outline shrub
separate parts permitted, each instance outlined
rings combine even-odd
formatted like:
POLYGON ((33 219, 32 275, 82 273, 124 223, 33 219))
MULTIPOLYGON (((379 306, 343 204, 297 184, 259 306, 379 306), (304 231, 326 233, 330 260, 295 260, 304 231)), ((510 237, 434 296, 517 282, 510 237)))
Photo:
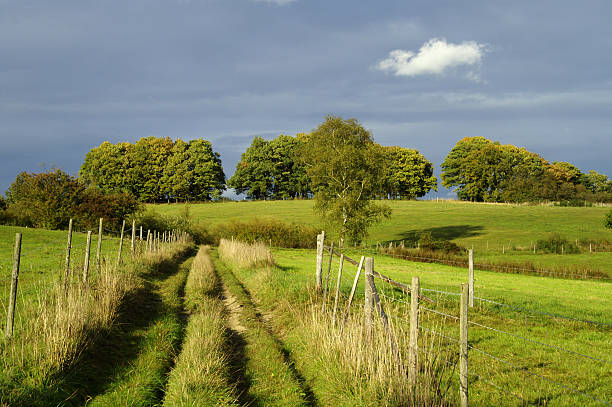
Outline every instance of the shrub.
POLYGON ((537 249, 542 252, 548 253, 567 254, 576 254, 581 252, 578 247, 564 238, 558 233, 552 233, 549 237, 545 239, 541 239, 537 241, 537 249))
POLYGON ((316 237, 319 231, 313 227, 291 223, 286 223, 278 221, 255 219, 247 222, 234 221, 218 226, 215 231, 215 234, 218 239, 230 239, 233 237, 237 240, 249 243, 262 242, 267 244, 271 241, 273 246, 291 248, 314 248, 316 245, 316 237))
POLYGON ((199 245, 206 244, 214 244, 216 240, 205 226, 193 222, 188 206, 186 205, 183 210, 178 216, 170 215, 163 215, 158 213, 154 210, 150 209, 138 212, 134 217, 137 226, 141 226, 145 232, 148 230, 167 231, 174 230, 185 231, 191 236, 195 243, 199 245))
POLYGON ((607 214, 605 220, 605 224, 606 228, 608 228, 612 229, 612 210, 610 210, 607 214))
POLYGON ((418 241, 419 247, 422 249, 432 251, 440 251, 446 253, 450 253, 457 254, 465 251, 465 249, 455 243, 448 240, 435 240, 432 236, 430 232, 422 232, 419 236, 418 241))

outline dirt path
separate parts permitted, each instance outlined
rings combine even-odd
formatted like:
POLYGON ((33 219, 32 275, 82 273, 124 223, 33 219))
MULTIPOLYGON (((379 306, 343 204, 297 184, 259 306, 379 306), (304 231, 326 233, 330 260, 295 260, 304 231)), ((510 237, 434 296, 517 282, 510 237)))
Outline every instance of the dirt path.
POLYGON ((243 326, 240 320, 240 317, 242 313, 242 306, 238 300, 227 288, 223 283, 222 291, 223 297, 223 302, 228 312, 228 318, 229 328, 235 331, 240 334, 246 331, 246 327, 243 326))

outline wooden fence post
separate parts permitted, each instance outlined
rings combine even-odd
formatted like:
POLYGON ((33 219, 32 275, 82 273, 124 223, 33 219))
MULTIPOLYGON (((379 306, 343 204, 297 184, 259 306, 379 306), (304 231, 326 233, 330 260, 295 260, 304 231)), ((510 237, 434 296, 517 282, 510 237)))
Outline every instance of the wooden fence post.
POLYGON ((341 334, 343 329, 343 328, 346 322, 349 312, 354 296, 358 282, 361 271, 362 270, 365 257, 363 256, 362 255, 357 269, 353 284, 348 300, 347 306, 344 315, 340 331, 341 334))
POLYGON ((9 301, 9 306, 7 314, 7 322, 5 334, 7 338, 11 338, 13 335, 14 320, 16 304, 18 279, 19 275, 20 260, 22 236, 22 233, 16 233, 16 239, 15 243, 12 273, 11 285, 9 301))
POLYGON ((419 305, 418 296, 420 291, 419 284, 419 277, 412 277, 411 294, 410 319, 409 355, 409 383, 412 388, 416 385, 418 366, 418 321, 419 305))
POLYGON ((134 259, 135 255, 135 244, 136 228, 135 221, 134 219, 132 223, 131 244, 131 258, 134 259))
POLYGON ((469 307, 473 307, 474 305, 474 272, 473 253, 473 249, 469 249, 469 307))
POLYGON ((333 257, 334 251, 334 244, 333 240, 330 244, 329 255, 328 267, 326 276, 326 280, 324 290, 324 294, 323 309, 325 309, 326 305, 329 288, 329 279, 333 257))
POLYGON ((122 249, 124 236, 125 222, 125 220, 123 220, 122 225, 120 237, 119 248, 118 253, 118 257, 117 264, 119 265, 121 262, 122 249))
POLYGON ((371 334, 373 327, 373 320, 372 309, 373 301, 371 284, 370 286, 369 281, 373 276, 373 258, 368 256, 365 260, 365 300, 364 309, 365 317, 366 333, 368 336, 371 334))
POLYGON ((87 232, 87 238, 85 250, 85 256, 83 270, 83 282, 87 282, 89 267, 90 254, 91 240, 92 232, 91 230, 87 232))
POLYGON ((317 235, 317 239, 316 270, 316 290, 321 293, 322 289, 322 272, 323 256, 325 232, 322 230, 321 234, 317 235))
POLYGON ((336 317, 337 311, 340 292, 340 287, 343 270, 344 256, 344 254, 341 254, 340 258, 340 262, 337 281, 336 289, 334 306, 333 313, 332 324, 335 326, 336 317))
POLYGON ((146 247, 146 252, 148 253, 150 250, 150 246, 151 234, 150 230, 151 229, 147 230, 146 247))
POLYGON ((103 222, 103 218, 100 218, 99 221, 98 239, 97 243, 96 260, 96 269, 98 273, 100 273, 101 267, 101 248, 102 242, 103 222))
POLYGON ((66 255, 65 259, 64 278, 64 293, 67 293, 68 284, 68 280, 70 267, 70 256, 72 244, 72 236, 73 220, 70 218, 69 225, 67 243, 66 255))
POLYGON ((460 309, 460 352, 460 389, 461 407, 468 407, 468 309, 469 285, 465 284, 462 284, 462 289, 460 309))

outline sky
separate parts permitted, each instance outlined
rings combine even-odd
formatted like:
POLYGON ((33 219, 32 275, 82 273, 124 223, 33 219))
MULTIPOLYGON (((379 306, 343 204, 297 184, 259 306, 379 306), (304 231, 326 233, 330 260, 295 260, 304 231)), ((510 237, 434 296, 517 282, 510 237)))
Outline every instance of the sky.
MULTIPOLYGON (((4 191, 19 172, 59 168, 76 175, 87 151, 103 142, 134 141, 147 136, 210 140, 222 159, 226 176, 231 176, 239 159, 255 135, 266 138, 311 131, 329 114, 358 119, 380 144, 416 148, 434 163, 438 176, 441 162, 459 139, 475 135, 526 148, 551 161, 570 161, 586 172, 592 169, 612 176, 612 1, 433 1, 205 0, 0 0, 0 193, 4 191)), ((439 196, 448 196, 450 192, 442 189, 439 196)))

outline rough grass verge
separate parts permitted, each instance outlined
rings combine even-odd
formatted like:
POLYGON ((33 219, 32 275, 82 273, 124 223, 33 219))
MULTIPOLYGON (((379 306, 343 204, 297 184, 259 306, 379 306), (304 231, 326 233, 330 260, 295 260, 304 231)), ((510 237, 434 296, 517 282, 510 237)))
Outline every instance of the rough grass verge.
POLYGON ((232 263, 238 267, 243 268, 256 267, 266 265, 272 265, 273 261, 269 247, 260 242, 254 243, 246 243, 236 240, 232 241, 225 239, 221 239, 218 249, 221 258, 232 263))

